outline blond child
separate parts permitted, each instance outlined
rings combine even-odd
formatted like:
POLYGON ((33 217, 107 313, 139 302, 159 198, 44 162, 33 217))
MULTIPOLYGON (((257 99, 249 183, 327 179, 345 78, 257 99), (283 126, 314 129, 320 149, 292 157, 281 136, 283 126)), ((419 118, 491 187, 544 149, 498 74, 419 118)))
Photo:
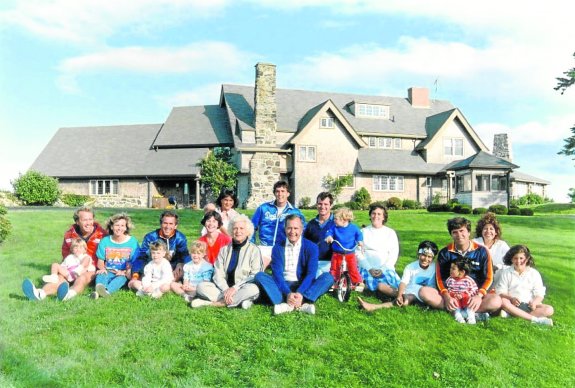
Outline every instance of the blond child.
POLYGON ((346 260, 347 268, 352 282, 358 291, 363 290, 362 278, 359 272, 355 252, 356 247, 361 249, 363 242, 363 236, 361 230, 355 225, 350 222, 354 219, 353 213, 349 208, 343 207, 336 210, 334 216, 334 225, 327 231, 325 241, 332 246, 332 256, 330 272, 334 279, 339 279, 342 260, 346 260))
POLYGON ((207 245, 205 242, 197 240, 190 244, 189 249, 192 261, 184 265, 183 270, 183 284, 178 282, 172 282, 171 287, 172 291, 178 295, 182 296, 186 302, 190 303, 196 295, 196 289, 199 283, 206 281, 211 281, 213 274, 213 266, 206 259, 207 249, 207 245))
POLYGON ((137 290, 136 295, 141 297, 148 295, 155 299, 159 298, 165 293, 170 291, 170 286, 174 279, 171 265, 169 261, 169 252, 164 242, 159 240, 149 244, 149 248, 151 260, 144 268, 142 280, 135 280, 132 286, 137 290))
POLYGON ((53 263, 51 266, 51 274, 43 276, 42 280, 46 283, 53 283, 57 284, 64 280, 68 282, 72 282, 86 271, 95 271, 95 267, 93 266, 91 257, 87 253, 87 244, 82 238, 74 238, 70 245, 70 254, 60 263, 53 263))
POLYGON ((549 317, 553 315, 554 311, 553 307, 542 303, 546 292, 540 273, 534 268, 534 260, 528 247, 524 245, 514 245, 506 254, 503 259, 504 265, 511 266, 503 269, 497 285, 496 286, 496 291, 502 299, 502 317, 506 317, 508 314, 525 319, 533 323, 552 326, 553 322, 549 317))

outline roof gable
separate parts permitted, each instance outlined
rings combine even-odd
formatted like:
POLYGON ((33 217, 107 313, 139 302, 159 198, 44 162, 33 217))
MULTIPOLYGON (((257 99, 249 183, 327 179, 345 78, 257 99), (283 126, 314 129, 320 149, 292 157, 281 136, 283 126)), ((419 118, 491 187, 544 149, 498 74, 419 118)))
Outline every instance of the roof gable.
POLYGON ((484 151, 479 151, 479 152, 465 159, 453 162, 446 166, 444 170, 458 170, 470 168, 476 168, 497 169, 510 170, 520 167, 502 158, 497 157, 484 151))

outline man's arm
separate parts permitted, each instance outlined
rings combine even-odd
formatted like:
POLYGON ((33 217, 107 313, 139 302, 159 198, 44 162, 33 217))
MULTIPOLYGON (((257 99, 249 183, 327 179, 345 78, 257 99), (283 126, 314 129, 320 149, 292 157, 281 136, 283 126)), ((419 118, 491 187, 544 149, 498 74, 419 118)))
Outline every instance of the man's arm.
POLYGON ((280 290, 284 295, 288 295, 291 291, 287 283, 284 278, 283 273, 285 265, 285 257, 284 251, 285 247, 280 244, 276 244, 272 249, 272 257, 270 266, 272 270, 272 276, 276 284, 280 290))
POLYGON ((300 252, 300 256, 299 260, 302 261, 302 267, 305 262, 305 267, 306 273, 303 273, 303 279, 301 279, 301 283, 298 288, 298 292, 302 294, 309 288, 315 279, 318 267, 318 250, 317 245, 312 243, 307 240, 302 240, 302 248, 300 252))

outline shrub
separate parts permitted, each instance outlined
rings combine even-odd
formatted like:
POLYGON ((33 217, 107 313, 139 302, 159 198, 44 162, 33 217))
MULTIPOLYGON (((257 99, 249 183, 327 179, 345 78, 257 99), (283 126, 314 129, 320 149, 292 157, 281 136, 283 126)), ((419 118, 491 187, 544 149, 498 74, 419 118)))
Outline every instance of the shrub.
POLYGON ((545 202, 544 198, 537 194, 533 193, 528 193, 518 199, 518 205, 542 204, 545 202))
POLYGON ((473 210, 472 214, 485 214, 487 211, 487 209, 483 207, 479 207, 474 209, 473 210))
POLYGON ((533 216, 534 213, 532 209, 528 208, 524 208, 520 209, 520 214, 523 216, 533 216))
POLYGON ((22 175, 21 175, 12 183, 15 195, 27 205, 51 205, 55 203, 60 194, 58 186, 58 180, 43 174, 37 171, 31 170, 22 175))
POLYGON ((459 205, 459 200, 456 198, 451 198, 447 203, 447 205, 449 209, 453 209, 458 203, 459 205))
POLYGON ((506 215, 508 212, 507 206, 498 204, 499 205, 491 205, 488 210, 491 212, 492 212, 499 215, 506 215))
POLYGON ((421 207, 421 204, 414 200, 407 199, 403 200, 403 207, 407 209, 417 209, 421 207))
POLYGON ((366 209, 368 208, 371 201, 371 197, 368 191, 365 187, 361 187, 360 190, 356 191, 352 199, 352 201, 358 204, 360 209, 366 209))
MULTIPOLYGON (((348 201, 343 204, 343 206, 348 208, 352 210, 363 210, 363 209, 359 203, 354 201, 348 201)), ((332 208, 333 210, 333 207, 332 208)))
POLYGON ((427 209, 428 212, 450 212, 451 210, 451 208, 446 204, 431 204, 427 209))
POLYGON ((520 209, 515 207, 510 207, 507 214, 510 215, 520 215, 521 213, 520 209))
POLYGON ((72 207, 79 207, 83 205, 84 205, 91 200, 91 197, 86 195, 70 194, 63 194, 60 199, 65 204, 72 207))
POLYGON ((6 238, 9 234, 11 230, 11 225, 9 221, 6 217, 7 212, 6 208, 0 205, 0 243, 2 243, 6 238))
POLYGON ((7 214, 7 210, 4 206, 0 205, 0 217, 5 216, 7 214))
POLYGON ((302 197, 300 200, 299 204, 299 208, 305 209, 310 208, 311 200, 311 198, 309 197, 302 197))
POLYGON ((456 213, 461 214, 471 214, 472 210, 470 206, 465 204, 458 204, 454 206, 452 210, 456 213))
POLYGON ((386 201, 387 203, 387 208, 392 209, 401 209, 402 207, 402 201, 400 198, 396 197, 391 197, 386 201))

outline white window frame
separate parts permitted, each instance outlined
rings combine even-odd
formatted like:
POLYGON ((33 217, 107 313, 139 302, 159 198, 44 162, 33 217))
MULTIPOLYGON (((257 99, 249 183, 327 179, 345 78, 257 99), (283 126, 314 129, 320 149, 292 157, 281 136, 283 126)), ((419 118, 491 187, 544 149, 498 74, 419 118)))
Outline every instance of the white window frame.
POLYGON ((373 175, 372 180, 372 186, 374 191, 381 191, 400 192, 404 192, 404 176, 382 175, 373 175))
POLYGON ((444 156, 464 156, 464 147, 463 138, 445 138, 443 142, 444 150, 444 156))
POLYGON ((401 149, 402 147, 402 139, 400 138, 393 138, 393 148, 396 149, 401 149))
POLYGON ((356 116, 361 117, 366 117, 384 119, 389 119, 389 110, 390 112, 389 106, 385 105, 374 104, 356 103, 355 106, 355 112, 356 116))
POLYGON ((323 117, 325 118, 320 118, 320 128, 327 128, 331 129, 335 127, 334 120, 334 118, 328 117, 323 117))
POLYGON ((116 196, 119 195, 119 179, 98 179, 94 180, 89 180, 89 195, 94 196, 112 195, 116 196))
POLYGON ((376 137, 368 137, 368 143, 370 148, 377 148, 378 138, 376 137))
POLYGON ((307 162, 311 163, 317 161, 317 151, 316 146, 310 145, 299 145, 298 148, 298 161, 301 162, 307 162))

